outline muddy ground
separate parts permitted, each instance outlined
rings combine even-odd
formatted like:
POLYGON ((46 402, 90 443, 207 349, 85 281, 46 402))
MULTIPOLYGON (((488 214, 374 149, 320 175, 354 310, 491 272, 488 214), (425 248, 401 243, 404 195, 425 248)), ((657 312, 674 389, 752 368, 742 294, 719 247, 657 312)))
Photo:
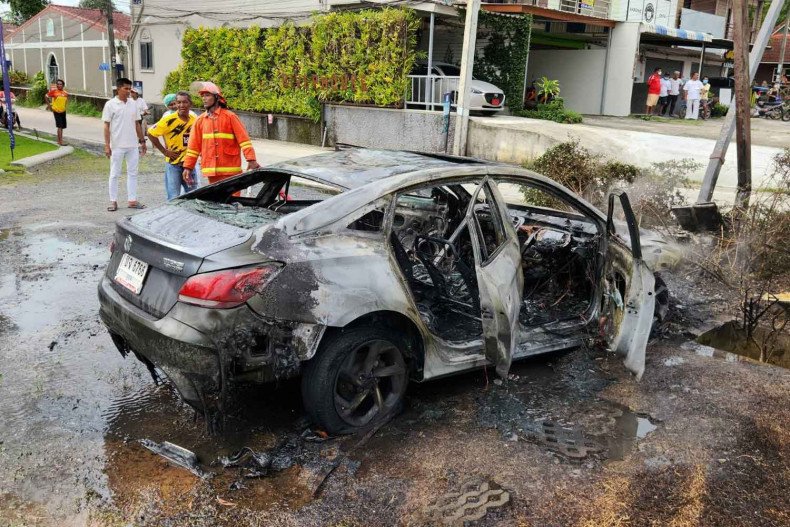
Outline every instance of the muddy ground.
MULTIPOLYGON (((298 382, 241 391, 225 437, 208 437, 204 422, 178 400, 170 384, 154 385, 143 365, 132 359, 123 360, 97 318, 96 286, 109 256, 108 244, 116 215, 105 212, 107 161, 82 154, 36 169, 32 175, 0 178, 0 526, 124 525, 316 525, 345 526, 438 524, 427 507, 436 503, 453 508, 446 493, 487 488, 505 505, 489 507, 473 525, 564 526, 645 525, 790 525, 790 376, 786 370, 711 352, 689 342, 692 332, 718 318, 726 299, 696 271, 681 269, 668 278, 675 314, 649 346, 645 378, 637 383, 617 358, 603 350, 577 349, 514 364, 512 378, 503 384, 484 371, 410 387, 405 411, 367 440, 357 437, 325 440, 309 432, 300 401, 298 382), (244 447, 273 452, 278 470, 257 479, 245 478, 245 468, 223 469, 211 463, 244 447), (213 478, 203 480, 144 449, 141 439, 173 442, 195 451, 213 478)), ((143 165, 141 200, 153 205, 163 200, 159 160, 148 158, 143 165)))

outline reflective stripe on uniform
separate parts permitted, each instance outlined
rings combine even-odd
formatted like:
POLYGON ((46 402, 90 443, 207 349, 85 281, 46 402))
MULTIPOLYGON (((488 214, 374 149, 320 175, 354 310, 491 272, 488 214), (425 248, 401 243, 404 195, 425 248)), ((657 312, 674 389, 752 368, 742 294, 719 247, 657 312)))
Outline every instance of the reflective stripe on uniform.
POLYGON ((252 146, 252 145, 251 141, 246 141, 239 143, 239 147, 242 149, 247 148, 252 146))
POLYGON ((212 132, 202 134, 204 139, 235 139, 235 135, 232 133, 212 132))
POLYGON ((201 168, 202 173, 206 174, 225 173, 237 172, 241 172, 242 170, 241 166, 233 167, 207 167, 205 166, 201 168))

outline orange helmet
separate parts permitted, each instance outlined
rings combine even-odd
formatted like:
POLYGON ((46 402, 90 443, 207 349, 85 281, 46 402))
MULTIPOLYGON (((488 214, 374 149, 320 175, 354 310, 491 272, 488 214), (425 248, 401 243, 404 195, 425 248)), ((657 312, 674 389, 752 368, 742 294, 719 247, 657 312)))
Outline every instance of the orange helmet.
POLYGON ((205 93, 209 93, 217 96, 222 98, 222 93, 218 86, 212 82, 208 81, 204 81, 199 83, 201 84, 197 90, 199 96, 205 93))

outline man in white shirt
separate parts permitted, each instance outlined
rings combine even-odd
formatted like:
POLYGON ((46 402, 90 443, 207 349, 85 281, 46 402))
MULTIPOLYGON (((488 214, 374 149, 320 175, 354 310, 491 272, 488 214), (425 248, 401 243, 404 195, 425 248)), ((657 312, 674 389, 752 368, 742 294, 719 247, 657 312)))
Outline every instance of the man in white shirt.
POLYGON ((686 100, 686 113, 685 118, 694 120, 698 119, 699 107, 703 85, 701 81, 699 81, 699 72, 694 72, 690 80, 684 84, 683 88, 684 94, 684 100, 686 100))
POLYGON ((666 71, 660 82, 661 82, 659 98, 659 103, 658 114, 663 116, 668 106, 668 97, 669 91, 671 87, 670 78, 670 74, 666 71))
POLYGON ((679 95, 682 84, 682 80, 680 78, 680 71, 674 71, 671 78, 669 80, 670 86, 668 95, 669 107, 669 117, 673 116, 679 95))
POLYGON ((150 115, 149 108, 146 101, 142 98, 140 94, 136 88, 132 87, 131 92, 131 97, 137 105, 139 113, 144 124, 146 120, 146 116, 150 115))
POLYGON ((109 190, 110 204, 108 211, 117 211, 118 181, 120 177, 124 158, 127 166, 127 196, 129 208, 140 209, 145 206, 137 201, 137 176, 139 155, 145 155, 146 147, 137 104, 130 96, 132 81, 125 78, 119 78, 116 82, 117 96, 107 101, 103 109, 102 118, 104 129, 105 155, 111 160, 109 182, 109 190))

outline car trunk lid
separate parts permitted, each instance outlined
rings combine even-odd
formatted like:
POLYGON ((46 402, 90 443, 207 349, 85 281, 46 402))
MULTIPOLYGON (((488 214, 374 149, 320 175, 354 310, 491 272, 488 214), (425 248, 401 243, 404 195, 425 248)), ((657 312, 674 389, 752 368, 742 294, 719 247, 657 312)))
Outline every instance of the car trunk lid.
POLYGON ((215 220, 176 206, 166 205, 117 222, 115 241, 116 248, 108 265, 107 276, 113 283, 113 287, 129 302, 157 318, 163 317, 177 301, 179 290, 187 279, 197 273, 205 257, 245 242, 251 237, 252 231, 215 220), (140 292, 135 293, 115 280, 121 260, 126 254, 148 265, 140 292))

